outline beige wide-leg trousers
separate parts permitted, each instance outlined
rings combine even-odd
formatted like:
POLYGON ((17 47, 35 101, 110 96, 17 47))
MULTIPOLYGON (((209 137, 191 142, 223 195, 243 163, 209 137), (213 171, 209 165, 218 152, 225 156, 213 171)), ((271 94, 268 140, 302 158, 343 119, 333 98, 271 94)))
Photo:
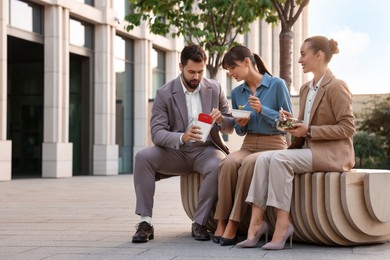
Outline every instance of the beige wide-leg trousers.
POLYGON ((270 151, 261 153, 257 158, 255 164, 254 171, 247 197, 245 201, 253 204, 265 210, 266 206, 270 206, 287 211, 290 211, 294 174, 299 174, 308 172, 312 172, 312 152, 308 147, 303 149, 292 149, 280 151, 270 151))
POLYGON ((218 220, 233 220, 239 222, 241 222, 248 213, 250 208, 248 204, 245 202, 252 177, 256 159, 259 153, 270 150, 281 150, 287 148, 287 143, 284 135, 272 135, 270 136, 254 134, 249 134, 245 137, 241 149, 230 154, 220 163, 218 181, 218 201, 214 218, 218 220))

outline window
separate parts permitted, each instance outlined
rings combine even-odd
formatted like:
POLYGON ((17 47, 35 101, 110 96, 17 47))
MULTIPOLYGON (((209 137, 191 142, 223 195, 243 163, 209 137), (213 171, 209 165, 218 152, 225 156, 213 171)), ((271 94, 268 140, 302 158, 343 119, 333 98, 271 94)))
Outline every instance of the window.
POLYGON ((118 22, 122 22, 125 18, 126 15, 130 13, 129 5, 129 1, 127 0, 114 0, 114 4, 115 16, 118 20, 118 22))
POLYGON ((259 52, 260 54, 263 50, 262 46, 263 42, 263 34, 262 36, 263 32, 262 23, 262 19, 259 19, 258 27, 259 31, 258 35, 259 45, 259 52))
POLYGON ((232 84, 233 86, 232 80, 233 80, 231 76, 230 76, 228 72, 226 74, 226 96, 229 98, 231 98, 232 84))
POLYGON ((76 1, 92 6, 94 6, 94 0, 76 0, 76 1))
POLYGON ((133 164, 134 128, 134 55, 133 46, 134 44, 132 40, 125 39, 120 36, 116 36, 114 44, 115 44, 114 52, 115 56, 114 66, 116 78, 116 143, 119 147, 119 173, 131 173, 133 164))
MULTIPOLYGON (((230 98, 231 100, 231 94, 233 86, 233 79, 230 75, 229 72, 226 72, 226 95, 228 99, 230 98)), ((222 134, 222 137, 225 142, 229 141, 229 135, 227 134, 222 134)))
POLYGON ((152 87, 150 95, 150 99, 154 99, 158 88, 165 84, 166 79, 165 78, 166 71, 165 60, 165 52, 162 51, 155 48, 153 48, 152 51, 151 59, 152 69, 152 87))
POLYGON ((89 24, 72 19, 70 19, 70 27, 69 32, 70 44, 82 47, 93 49, 93 26, 89 24))
POLYGON ((24 30, 37 33, 39 34, 43 34, 43 8, 40 6, 33 3, 29 3, 19 0, 10 0, 10 9, 9 24, 14 27, 24 30))

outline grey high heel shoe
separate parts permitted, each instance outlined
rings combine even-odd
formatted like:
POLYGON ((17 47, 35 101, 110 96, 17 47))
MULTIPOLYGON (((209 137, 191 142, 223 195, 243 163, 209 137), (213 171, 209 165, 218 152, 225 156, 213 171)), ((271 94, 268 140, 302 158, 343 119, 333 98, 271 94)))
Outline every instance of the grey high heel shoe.
POLYGON ((267 223, 265 221, 257 232, 254 238, 250 240, 245 240, 237 244, 238 247, 246 248, 250 248, 255 247, 258 242, 264 233, 265 235, 265 240, 267 243, 268 239, 268 232, 269 228, 267 223))
POLYGON ((283 249, 288 238, 290 238, 290 248, 292 248, 292 239, 294 231, 294 229, 291 223, 290 223, 285 233, 284 237, 282 241, 278 243, 274 243, 270 242, 266 244, 262 247, 262 249, 269 250, 279 250, 283 249))

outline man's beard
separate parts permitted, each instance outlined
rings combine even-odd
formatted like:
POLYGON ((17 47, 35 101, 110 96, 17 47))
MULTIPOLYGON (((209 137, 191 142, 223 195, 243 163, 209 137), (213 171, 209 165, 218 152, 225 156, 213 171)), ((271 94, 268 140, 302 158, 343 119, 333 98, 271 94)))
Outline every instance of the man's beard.
POLYGON ((188 80, 184 78, 184 75, 183 78, 186 84, 189 88, 194 90, 195 89, 199 86, 200 81, 198 80, 192 80, 188 81, 188 80))

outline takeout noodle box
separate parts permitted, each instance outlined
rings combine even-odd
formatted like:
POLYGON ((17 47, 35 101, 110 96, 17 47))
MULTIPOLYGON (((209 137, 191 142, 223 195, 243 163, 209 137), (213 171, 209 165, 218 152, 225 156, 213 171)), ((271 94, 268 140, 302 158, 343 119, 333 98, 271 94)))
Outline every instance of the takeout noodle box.
POLYGON ((209 115, 204 113, 200 113, 198 116, 198 121, 194 124, 198 126, 202 129, 199 130, 202 132, 202 141, 205 142, 211 130, 213 123, 213 121, 212 116, 209 115))

